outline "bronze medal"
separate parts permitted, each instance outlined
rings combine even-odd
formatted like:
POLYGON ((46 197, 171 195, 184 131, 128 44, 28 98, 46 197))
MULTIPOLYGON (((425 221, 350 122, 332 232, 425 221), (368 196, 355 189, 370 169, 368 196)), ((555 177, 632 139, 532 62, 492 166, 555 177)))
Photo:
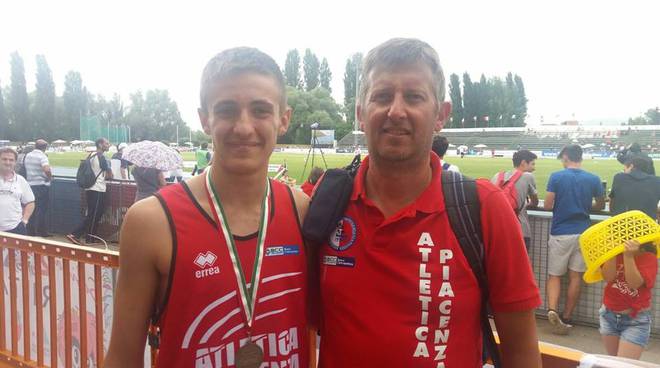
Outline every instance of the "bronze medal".
POLYGON ((259 368, 263 362, 264 358, 263 349, 253 342, 247 342, 246 344, 238 349, 236 356, 236 368, 259 368))

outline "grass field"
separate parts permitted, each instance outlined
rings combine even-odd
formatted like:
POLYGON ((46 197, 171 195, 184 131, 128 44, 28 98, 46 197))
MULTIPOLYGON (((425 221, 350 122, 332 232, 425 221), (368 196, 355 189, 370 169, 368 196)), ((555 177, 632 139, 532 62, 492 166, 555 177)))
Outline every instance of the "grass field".
MULTIPOLYGON (((466 157, 462 159, 455 157, 449 157, 446 161, 459 166, 463 174, 473 177, 491 178, 497 171, 508 170, 511 166, 511 159, 505 158, 492 158, 466 157)), ((583 164, 584 169, 598 175, 602 180, 606 180, 609 188, 614 175, 622 170, 622 165, 615 160, 585 160, 583 164)), ((301 177, 306 156, 305 154, 275 152, 271 158, 271 164, 280 164, 286 162, 289 169, 289 175, 297 180, 298 184, 302 183, 301 177)), ((551 173, 561 169, 561 163, 555 159, 539 159, 537 162, 535 175, 541 199, 545 196, 545 186, 551 173)), ((52 166, 67 167, 77 167, 80 159, 85 157, 85 153, 75 152, 49 153, 49 158, 52 166)), ((345 166, 351 161, 352 155, 336 154, 324 154, 329 168, 345 166)), ((190 152, 184 152, 183 156, 185 161, 194 161, 194 154, 190 152)), ((318 153, 314 159, 315 166, 323 167, 323 161, 318 153)), ((306 170, 306 176, 310 169, 309 164, 306 170)))

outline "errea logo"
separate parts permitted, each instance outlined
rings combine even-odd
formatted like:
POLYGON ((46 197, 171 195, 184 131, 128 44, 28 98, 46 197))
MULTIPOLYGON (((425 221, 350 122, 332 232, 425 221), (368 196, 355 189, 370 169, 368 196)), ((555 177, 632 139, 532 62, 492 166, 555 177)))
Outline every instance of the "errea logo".
POLYGON ((205 253, 199 253, 195 259, 193 263, 202 269, 195 272, 195 277, 199 279, 216 274, 219 274, 220 270, 218 266, 212 267, 217 259, 217 256, 213 253, 209 251, 205 253))

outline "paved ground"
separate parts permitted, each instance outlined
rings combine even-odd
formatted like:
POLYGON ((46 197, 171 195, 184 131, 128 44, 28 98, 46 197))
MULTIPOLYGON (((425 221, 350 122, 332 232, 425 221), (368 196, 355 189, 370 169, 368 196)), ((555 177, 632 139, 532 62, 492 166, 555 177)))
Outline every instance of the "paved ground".
MULTIPOLYGON (((552 334, 550 325, 548 321, 544 319, 537 319, 537 327, 540 340, 545 342, 568 347, 588 353, 595 354, 606 354, 600 335, 597 328, 593 327, 575 326, 569 335, 565 336, 561 336, 552 334)), ((646 350, 642 355, 641 360, 656 363, 660 362, 660 338, 652 338, 650 343, 646 350)))

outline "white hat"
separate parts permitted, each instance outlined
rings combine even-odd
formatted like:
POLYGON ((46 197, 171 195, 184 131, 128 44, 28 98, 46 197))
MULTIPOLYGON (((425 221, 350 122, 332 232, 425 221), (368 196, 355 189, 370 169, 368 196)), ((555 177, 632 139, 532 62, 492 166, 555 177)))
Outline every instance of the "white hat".
POLYGON ((122 150, 122 149, 127 147, 127 143, 120 143, 118 146, 118 150, 122 150))

